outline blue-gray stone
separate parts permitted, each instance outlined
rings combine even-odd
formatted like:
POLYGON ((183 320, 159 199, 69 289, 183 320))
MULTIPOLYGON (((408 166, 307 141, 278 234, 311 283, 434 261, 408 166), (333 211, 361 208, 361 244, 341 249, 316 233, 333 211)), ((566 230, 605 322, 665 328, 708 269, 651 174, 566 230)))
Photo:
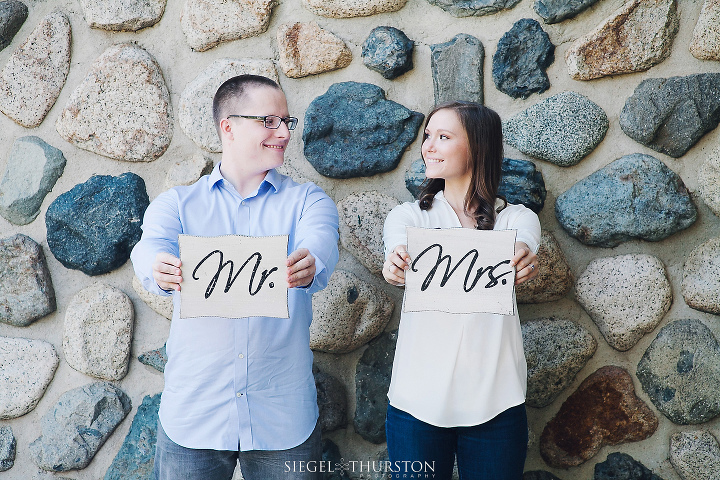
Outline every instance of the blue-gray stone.
POLYGON ((38 137, 34 136, 26 136, 16 139, 13 145, 0 186, 0 215, 15 225, 24 225, 33 221, 40 212, 41 205, 46 195, 51 191, 57 180, 63 173, 66 162, 65 158, 60 150, 51 146, 38 137))
POLYGON ((39 467, 45 470, 58 472, 85 468, 115 429, 131 410, 131 400, 122 390, 108 382, 95 382, 69 391, 63 394, 55 405, 41 418, 41 435, 29 445, 29 451, 33 461, 39 467))
POLYGON ((11 427, 7 426, 0 426, 0 472, 9 470, 14 464, 16 453, 16 441, 11 427))
POLYGON ((513 8, 521 0, 427 0, 430 4, 441 8, 445 11, 456 17, 481 16, 495 13, 501 10, 513 8))
POLYGON ((537 14, 548 24, 558 23, 564 20, 572 18, 591 6, 599 0, 536 0, 534 7, 537 14))
POLYGON ((157 436, 158 412, 161 398, 161 393, 151 396, 145 396, 134 417, 129 431, 121 447, 105 475, 104 480, 147 480, 152 478, 155 451, 157 436))
POLYGON ((716 417, 720 412, 720 345, 710 329, 697 319, 674 321, 663 327, 646 351, 637 366, 637 378, 657 409, 673 422, 682 425, 704 423, 716 417))
POLYGON ((595 464, 593 480, 664 480, 655 474, 641 463, 626 453, 616 452, 608 455, 606 461, 595 464))
POLYGON ((514 98, 526 98, 535 93, 542 93, 550 87, 550 82, 545 70, 553 63, 555 46, 551 42, 549 37, 536 20, 525 18, 516 22, 511 29, 502 36, 498 43, 497 49, 493 57, 492 77, 497 89, 514 98))
POLYGON ((697 217, 697 211, 681 178, 662 162, 652 156, 641 154, 633 154, 622 157, 578 182, 557 198, 555 208, 556 217, 565 230, 584 244, 611 248, 634 237, 650 241, 659 241, 693 224, 697 217))
POLYGON ((2 50, 10 44, 28 16, 28 9, 25 4, 17 0, 5 0, 0 2, 0 50, 2 50))
POLYGON ((363 44, 362 49, 363 64, 370 69, 379 72, 385 79, 394 79, 413 68, 412 55, 414 46, 412 41, 399 29, 388 26, 380 26, 373 29, 363 44))
POLYGON ((322 480, 350 480, 348 473, 349 469, 344 468, 350 464, 346 464, 341 456, 338 446, 329 439, 323 437, 322 446, 322 461, 326 467, 322 475, 322 480))
POLYGON ((344 386, 341 381, 331 375, 321 371, 315 366, 313 366, 313 372, 317 393, 317 400, 319 411, 318 423, 321 427, 323 433, 332 431, 343 428, 347 425, 347 395, 344 386))
POLYGON ((312 101, 305 113, 303 137, 305 156, 318 172, 328 177, 341 179, 368 176, 386 172, 396 168, 405 150, 415 140, 424 116, 420 113, 412 111, 397 103, 385 99, 385 92, 378 86, 366 83, 344 82, 331 85, 327 92, 312 101))
POLYGON ((652 149, 676 158, 685 154, 702 136, 716 127, 720 121, 720 73, 705 73, 679 77, 645 79, 635 90, 633 94, 626 102, 620 114, 620 125, 624 133, 636 141, 652 149))
POLYGON ((166 351, 166 345, 164 345, 160 348, 155 350, 148 351, 138 356, 138 360, 142 363, 151 367, 152 367, 161 372, 163 372, 168 359, 166 351))
POLYGON ((129 257, 131 250, 141 237, 141 225, 144 213, 149 203, 143 179, 136 174, 128 172, 116 177, 104 175, 94 175, 84 183, 77 185, 53 201, 46 213, 47 241, 51 252, 65 267, 80 270, 89 275, 98 275, 107 273, 123 265, 129 257))
POLYGON ((565 91, 544 100, 534 105, 503 122, 503 133, 505 142, 530 156, 565 167, 575 165, 593 150, 604 138, 609 126, 607 115, 598 105, 576 92, 565 91))
POLYGON ((483 76, 484 47, 478 38, 465 34, 457 34, 451 41, 440 44, 431 45, 431 69, 433 77, 434 97, 436 105, 446 102, 457 100, 484 103, 483 76))
POLYGON ((397 331, 385 333, 371 342, 358 362, 356 369, 355 385, 356 389, 356 409, 354 419, 354 425, 355 431, 368 441, 377 444, 386 442, 385 427, 385 418, 388 402, 387 394, 389 388, 397 336, 397 331))
POLYGON ((522 480, 561 480, 550 472, 539 470, 534 471, 528 471, 523 474, 522 480))
MULTIPOLYGON (((502 175, 497 194, 504 196, 510 204, 522 204, 537 213, 542 210, 546 196, 546 190, 542 173, 536 169, 536 165, 532 161, 504 158, 502 164, 502 175)), ((412 163, 406 172, 405 179, 405 186, 416 199, 420 193, 422 184, 425 180, 425 164, 421 158, 412 163)))

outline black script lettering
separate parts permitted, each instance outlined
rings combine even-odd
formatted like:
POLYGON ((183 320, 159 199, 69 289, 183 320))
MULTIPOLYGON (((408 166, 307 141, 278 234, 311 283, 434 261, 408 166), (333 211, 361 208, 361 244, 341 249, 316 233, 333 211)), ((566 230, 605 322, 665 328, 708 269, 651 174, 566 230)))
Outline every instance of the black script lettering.
MULTIPOLYGON (((262 259, 262 255, 258 252, 252 253, 233 276, 234 266, 234 262, 231 260, 224 262, 224 255, 222 251, 218 250, 214 250, 204 257, 196 266, 192 273, 193 280, 201 280, 196 275, 198 270, 204 262, 217 253, 219 256, 218 268, 207 287, 205 293, 206 300, 213 293, 223 269, 229 265, 228 278, 224 290, 224 294, 228 292, 240 273, 249 262, 255 257, 256 259, 250 279, 248 289, 250 295, 253 296, 257 294, 270 274, 279 269, 275 266, 269 270, 265 270, 261 273, 257 287, 253 292, 253 282, 262 259)), ((273 288, 274 284, 270 282, 268 287, 273 288)))
POLYGON ((504 286, 507 282, 507 279, 502 279, 503 276, 510 274, 512 270, 503 273, 499 275, 495 275, 495 270, 502 265, 510 263, 510 260, 505 260, 491 266, 481 267, 475 270, 475 276, 469 286, 468 282, 472 274, 476 262, 479 256, 479 252, 475 249, 470 250, 459 260, 455 266, 451 268, 452 264, 452 259, 450 255, 443 255, 443 247, 439 244, 433 244, 428 247, 417 255, 411 266, 412 272, 418 272, 416 266, 419 260, 427 253, 437 247, 437 258, 434 266, 430 269, 421 286, 421 291, 425 291, 430 285, 438 269, 443 262, 447 262, 445 265, 445 271, 440 282, 440 287, 444 287, 455 272, 466 259, 471 258, 465 276, 463 284, 463 288, 465 292, 469 292, 473 290, 481 277, 487 273, 489 281, 483 288, 491 288, 497 286, 499 279, 504 286))

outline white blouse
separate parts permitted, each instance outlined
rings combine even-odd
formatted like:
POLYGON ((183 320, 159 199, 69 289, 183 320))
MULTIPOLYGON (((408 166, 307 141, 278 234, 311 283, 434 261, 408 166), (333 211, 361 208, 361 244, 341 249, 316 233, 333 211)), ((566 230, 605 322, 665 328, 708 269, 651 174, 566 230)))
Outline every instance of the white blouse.
MULTIPOLYGON (((388 398, 391 405, 427 423, 441 427, 470 426, 484 423, 507 409, 524 403, 527 386, 527 369, 518 315, 503 315, 479 313, 457 315, 441 312, 402 312, 388 398)), ((386 259, 397 245, 407 245, 406 227, 445 228, 461 227, 460 221, 441 191, 435 196, 431 210, 420 210, 418 201, 405 203, 394 208, 385 220, 383 237, 386 259)), ((539 220, 535 213, 522 205, 508 204, 496 217, 494 230, 517 229, 516 241, 523 242, 536 253, 539 246, 541 230, 539 220)), ((496 208, 504 203, 497 200, 496 208)))

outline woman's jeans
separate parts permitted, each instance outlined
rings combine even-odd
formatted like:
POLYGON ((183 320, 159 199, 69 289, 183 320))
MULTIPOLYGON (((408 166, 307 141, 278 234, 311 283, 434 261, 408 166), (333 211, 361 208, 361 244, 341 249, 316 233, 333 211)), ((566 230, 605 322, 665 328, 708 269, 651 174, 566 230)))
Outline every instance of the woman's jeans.
POLYGON ((526 412, 524 404, 507 409, 483 424, 466 427, 437 427, 421 421, 389 404, 386 419, 386 435, 391 470, 387 478, 397 479, 410 478, 425 478, 437 480, 451 480, 456 455, 460 480, 521 480, 527 451, 528 431, 526 412))

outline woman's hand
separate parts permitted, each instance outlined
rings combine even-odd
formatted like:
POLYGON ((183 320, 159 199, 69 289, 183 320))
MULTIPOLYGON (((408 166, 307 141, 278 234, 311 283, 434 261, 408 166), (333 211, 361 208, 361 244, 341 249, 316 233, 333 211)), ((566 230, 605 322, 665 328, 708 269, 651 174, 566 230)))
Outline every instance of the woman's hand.
POLYGON ((532 252, 530 248, 523 242, 515 242, 515 249, 516 253, 511 261, 510 266, 516 266, 515 286, 537 277, 538 272, 538 259, 536 254, 532 252))
POLYGON ((398 286, 404 286, 405 282, 405 272, 409 267, 411 260, 409 255, 406 249, 406 245, 397 245, 394 249, 391 255, 384 263, 382 271, 383 276, 388 283, 398 286))

